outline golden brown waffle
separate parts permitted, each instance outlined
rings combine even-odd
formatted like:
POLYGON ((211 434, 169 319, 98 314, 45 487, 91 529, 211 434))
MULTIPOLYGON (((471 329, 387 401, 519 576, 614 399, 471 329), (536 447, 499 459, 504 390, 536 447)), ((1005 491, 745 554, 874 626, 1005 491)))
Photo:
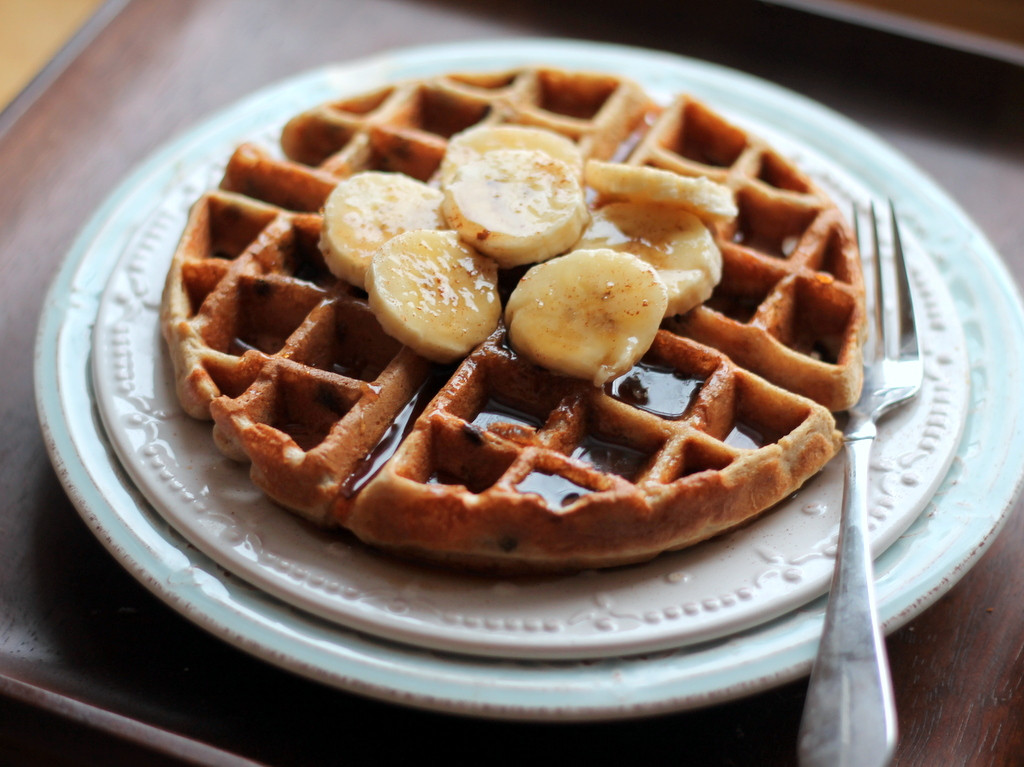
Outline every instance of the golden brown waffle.
POLYGON ((721 349, 739 364, 792 391, 808 396, 837 412, 853 405, 860 393, 863 367, 862 346, 865 329, 863 302, 864 288, 859 255, 852 233, 832 201, 798 169, 762 141, 737 128, 702 103, 681 95, 661 116, 628 160, 631 164, 650 165, 686 175, 706 176, 732 187, 740 213, 734 221, 718 226, 717 240, 723 254, 723 279, 708 303, 666 323, 666 328, 721 349))
MULTIPOLYGON (((533 68, 494 74, 455 75, 401 85, 323 105, 293 119, 282 133, 285 161, 249 144, 234 152, 220 187, 196 202, 168 275, 161 318, 184 408, 196 418, 213 417, 216 443, 227 455, 252 463, 252 478, 271 498, 318 524, 343 526, 369 544, 418 558, 494 572, 556 571, 630 563, 693 543, 744 523, 790 494, 830 459, 840 444, 829 409, 846 408, 858 394, 864 297, 858 255, 845 222, 825 195, 787 161, 698 102, 683 98, 661 110, 634 83, 606 75, 533 68), (432 365, 385 334, 366 305, 365 294, 330 275, 319 249, 321 204, 339 179, 361 170, 394 170, 428 181, 436 175, 449 135, 481 122, 539 125, 573 138, 587 157, 651 165, 687 174, 709 175, 733 187, 741 215, 716 233, 724 258, 724 279, 707 305, 666 321, 650 351, 632 371, 602 388, 550 373, 519 358, 506 344, 502 327, 459 366, 432 365)), ((517 274, 504 273, 506 293, 517 274)))

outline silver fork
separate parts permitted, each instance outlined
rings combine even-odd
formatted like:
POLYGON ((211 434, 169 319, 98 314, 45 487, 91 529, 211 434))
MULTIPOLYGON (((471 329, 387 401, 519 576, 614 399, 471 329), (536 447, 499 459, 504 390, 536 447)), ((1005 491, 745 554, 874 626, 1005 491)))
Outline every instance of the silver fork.
MULTIPOLYGON (((873 204, 870 212, 874 269, 874 305, 865 352, 864 384, 860 399, 850 410, 844 433, 845 481, 837 555, 821 642, 811 675, 800 728, 798 752, 800 767, 881 767, 891 763, 895 750, 897 726, 891 678, 883 638, 877 619, 868 526, 868 480, 870 456, 879 418, 916 396, 921 387, 923 368, 918 345, 912 300, 895 210, 889 203, 892 238, 892 261, 881 256, 877 218, 873 204), (894 289, 896 306, 889 307, 883 297, 894 289), (882 277, 886 266, 893 272, 891 282, 882 277)), ((862 242, 855 214, 854 219, 858 240, 862 242)))

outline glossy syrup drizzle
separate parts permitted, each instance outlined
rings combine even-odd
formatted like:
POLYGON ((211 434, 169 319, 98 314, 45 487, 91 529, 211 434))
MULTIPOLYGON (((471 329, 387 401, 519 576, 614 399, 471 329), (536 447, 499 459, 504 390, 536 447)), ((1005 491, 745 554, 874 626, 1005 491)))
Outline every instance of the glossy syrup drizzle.
POLYGON ((436 367, 394 419, 375 446, 346 480, 342 488, 342 494, 346 497, 352 497, 374 478, 388 460, 392 457, 411 430, 416 420, 450 376, 451 371, 447 368, 436 367))
POLYGON ((669 367, 640 362, 628 373, 614 380, 607 385, 608 391, 613 398, 637 408, 665 418, 674 419, 681 418, 691 406, 704 382, 702 379, 688 377, 669 367))
POLYGON ((725 443, 733 447, 744 449, 757 449, 776 441, 772 437, 765 432, 747 423, 737 422, 726 438, 725 443))
POLYGON ((335 361, 331 365, 330 370, 335 373, 344 377, 366 381, 371 381, 375 379, 380 372, 380 367, 372 365, 365 359, 361 359, 353 358, 348 360, 344 363, 335 361))
POLYGON ((527 475, 516 487, 522 493, 530 493, 538 495, 546 501, 548 505, 555 508, 568 506, 578 500, 584 495, 589 494, 592 490, 561 476, 538 471, 534 471, 527 475))
MULTIPOLYGON (((599 471, 616 474, 630 480, 635 479, 646 461, 647 457, 644 453, 628 446, 612 442, 589 435, 572 452, 572 457, 590 464, 599 471)), ((562 476, 539 471, 534 471, 527 475, 516 487, 520 492, 537 494, 543 498, 549 507, 556 508, 564 507, 595 491, 562 476)))
POLYGON ((471 422, 473 426, 485 429, 492 424, 499 423, 504 423, 527 427, 534 430, 543 427, 543 421, 539 418, 496 397, 490 397, 471 422))
POLYGON ((589 463, 601 472, 613 473, 632 481, 637 475, 645 462, 647 457, 644 453, 624 445, 604 440, 588 435, 574 451, 572 457, 589 463))

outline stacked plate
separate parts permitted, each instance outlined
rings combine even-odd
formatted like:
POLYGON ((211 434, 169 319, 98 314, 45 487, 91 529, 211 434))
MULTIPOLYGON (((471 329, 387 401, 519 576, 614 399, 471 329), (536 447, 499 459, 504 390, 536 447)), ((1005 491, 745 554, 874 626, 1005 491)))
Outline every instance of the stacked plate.
POLYGON ((694 707, 754 692, 807 673, 815 651, 832 567, 843 471, 837 461, 773 512, 738 532, 640 566, 564 577, 488 580, 396 562, 344 537, 317 530, 274 506, 250 485, 245 469, 217 452, 208 425, 190 420, 178 407, 157 321, 164 276, 191 202, 217 181, 234 146, 248 139, 272 148, 286 119, 313 104, 401 79, 449 71, 494 70, 541 62, 569 69, 605 70, 632 77, 659 99, 688 91, 770 141, 851 210, 894 198, 907 232, 928 374, 920 400, 885 423, 876 451, 872 512, 881 616, 891 631, 946 591, 980 555, 1015 499, 1024 445, 1010 418, 975 407, 984 400, 1014 403, 1019 384, 1024 312, 996 253, 958 207, 909 163, 864 130, 812 102, 760 80, 696 61, 641 50, 562 41, 512 41, 415 49, 312 72, 253 95, 184 134, 140 166, 99 209, 64 262, 47 300, 38 341, 36 380, 40 415, 54 462, 82 516, 115 557, 158 596, 212 633, 268 661, 347 690, 416 706, 492 717, 562 719, 625 717, 694 707), (996 461, 970 462, 978 443, 1005 445, 996 461))

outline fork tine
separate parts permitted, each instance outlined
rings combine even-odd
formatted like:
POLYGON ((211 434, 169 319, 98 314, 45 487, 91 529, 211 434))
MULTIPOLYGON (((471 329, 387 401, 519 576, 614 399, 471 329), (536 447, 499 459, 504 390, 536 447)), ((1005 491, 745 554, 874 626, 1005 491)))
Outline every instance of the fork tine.
POLYGON ((893 249, 898 305, 898 359, 918 358, 919 354, 914 307, 900 231, 894 204, 890 201, 889 205, 893 243, 893 249))
MULTIPOLYGON (((866 297, 871 308, 868 325, 868 333, 864 349, 865 361, 883 359, 885 355, 885 329, 881 262, 877 218, 873 201, 869 209, 870 233, 870 258, 872 265, 870 284, 865 285, 866 297)), ((866 238, 862 236, 860 216, 855 204, 853 211, 853 223, 854 233, 862 258, 868 258, 869 254, 865 252, 866 238)))
POLYGON ((879 224, 875 206, 873 201, 870 208, 870 214, 872 230, 872 241, 874 264, 875 296, 875 318, 877 338, 877 346, 875 352, 875 358, 880 359, 890 356, 890 346, 893 335, 891 331, 892 319, 885 300, 886 290, 882 252, 880 243, 879 224))

